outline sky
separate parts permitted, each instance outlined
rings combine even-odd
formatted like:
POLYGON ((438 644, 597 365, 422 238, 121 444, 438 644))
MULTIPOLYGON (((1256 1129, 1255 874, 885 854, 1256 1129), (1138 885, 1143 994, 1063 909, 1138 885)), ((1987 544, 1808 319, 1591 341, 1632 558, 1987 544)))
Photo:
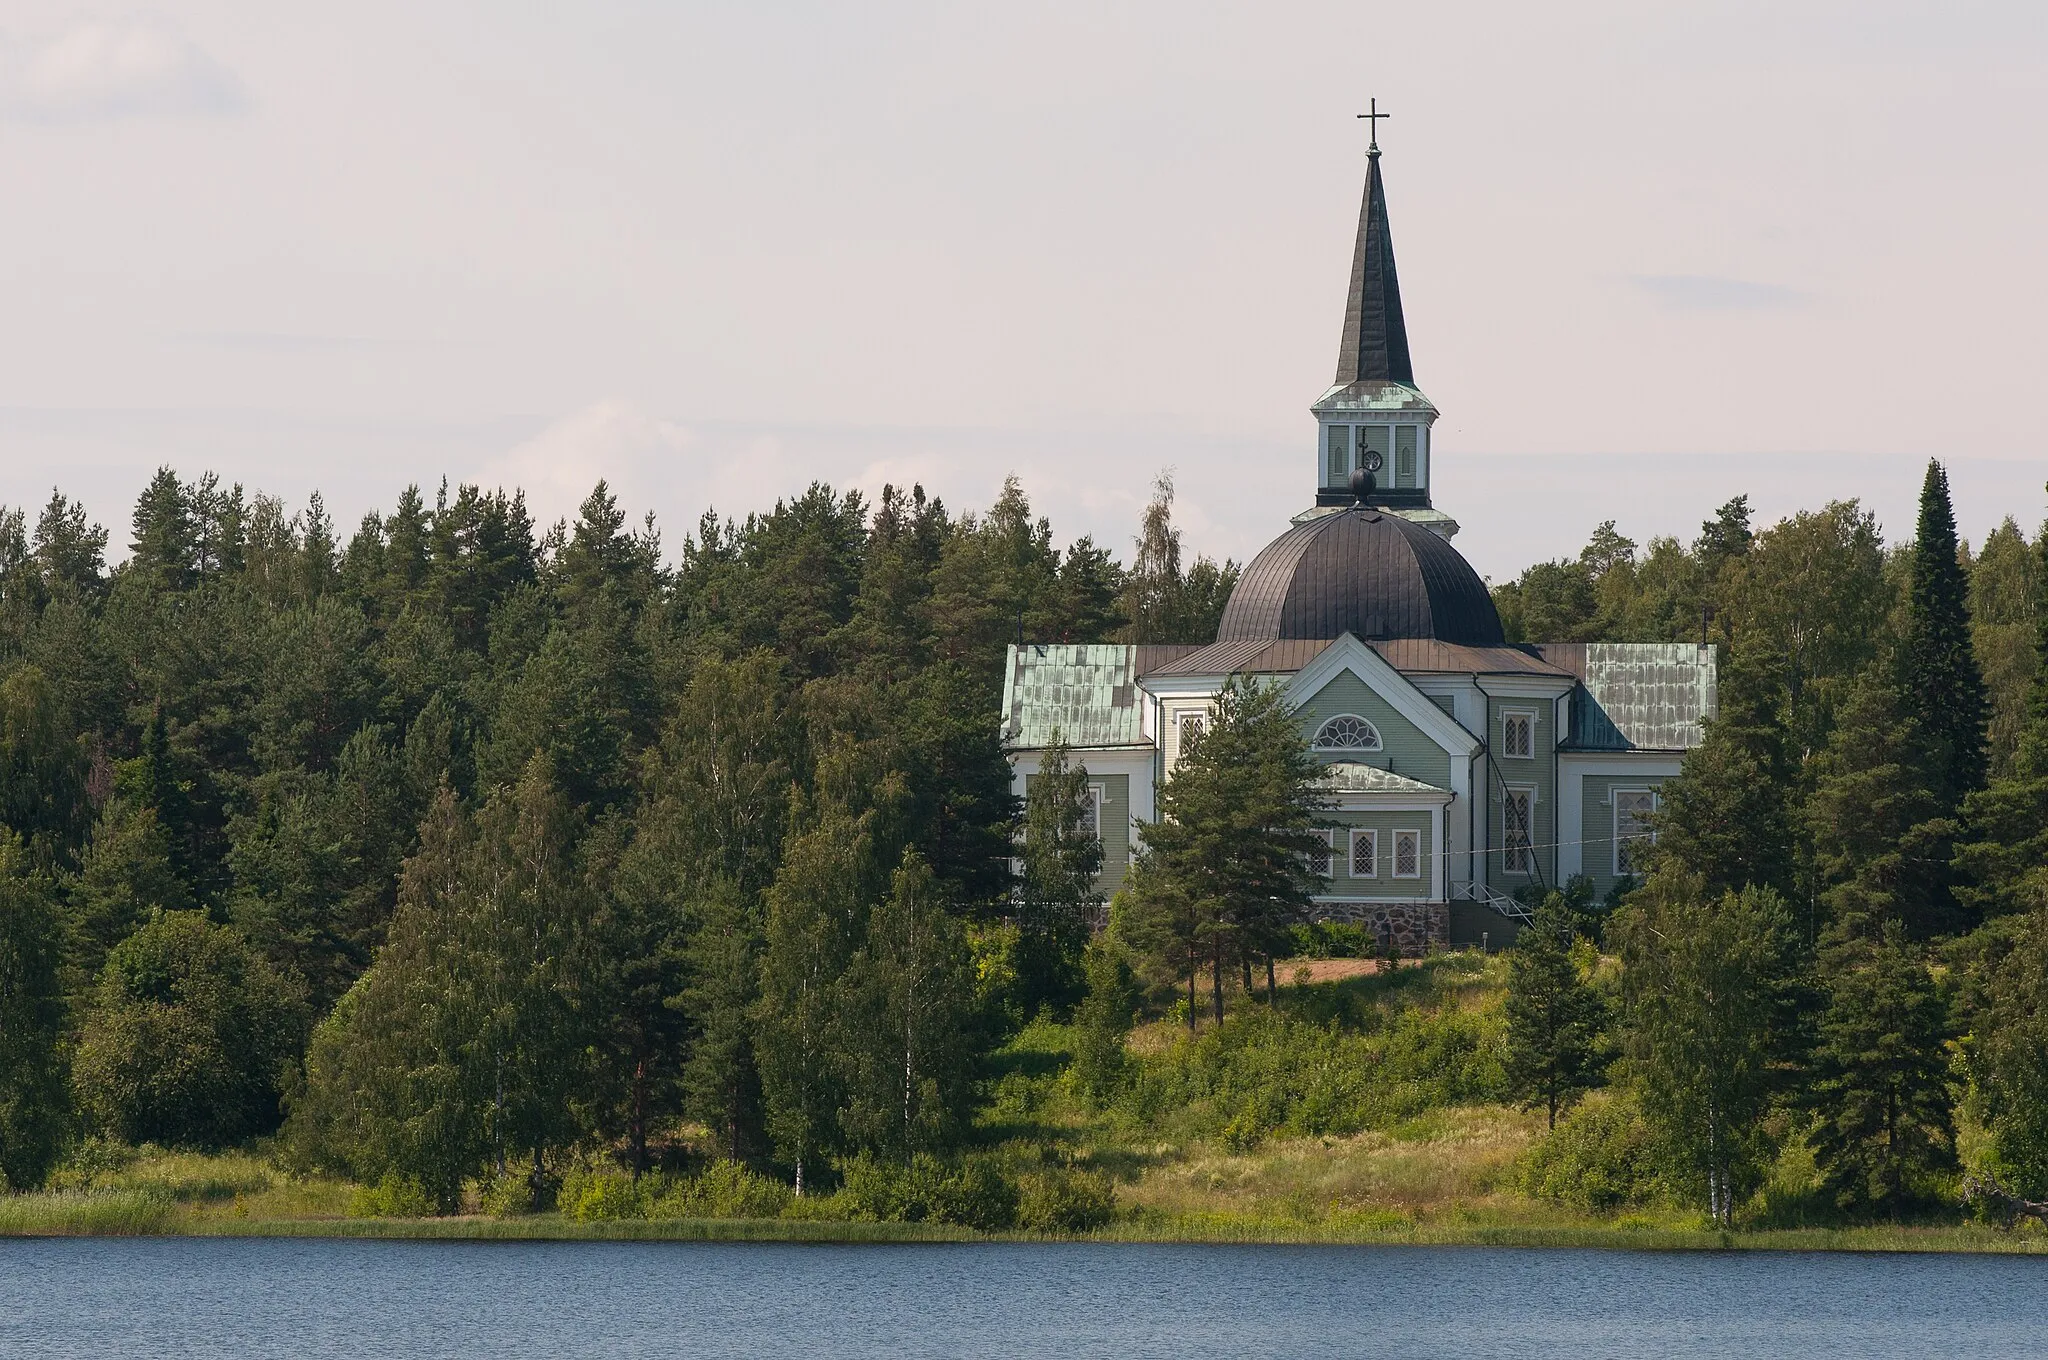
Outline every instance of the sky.
POLYGON ((1366 100, 1374 97, 1417 380, 1438 409, 1434 501, 1464 525, 1456 544, 1492 579, 1576 550, 1603 519, 1634 538, 1693 533, 1719 502, 1746 492, 1763 521, 1856 496, 1905 537, 1927 458, 1948 463, 1963 533, 1976 540, 2008 514, 2038 524, 2048 475, 2048 179, 2048 6, 2000 0, 1476 3, 818 2, 176 3, 138 10, 5 0, 0 31, 0 503, 40 507, 54 485, 83 500, 123 551, 133 499, 154 467, 213 472, 299 504, 316 488, 344 529, 415 481, 523 485, 542 522, 571 512, 600 476, 679 544, 704 510, 763 510, 815 479, 866 489, 916 480, 957 509, 986 505, 1013 472, 1062 539, 1085 533, 1125 554, 1153 478, 1170 468, 1190 549, 1246 559, 1314 497, 1314 402, 1332 375, 1364 165, 1366 100))

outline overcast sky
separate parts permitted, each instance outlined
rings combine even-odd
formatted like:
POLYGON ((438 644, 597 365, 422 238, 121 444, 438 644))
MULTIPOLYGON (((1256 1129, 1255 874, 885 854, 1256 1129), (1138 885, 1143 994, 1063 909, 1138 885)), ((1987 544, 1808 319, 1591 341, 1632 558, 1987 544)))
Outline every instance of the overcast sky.
POLYGON ((135 11, 6 0, 0 22, 0 502, 38 505, 60 484, 125 539, 132 499, 156 464, 215 471, 299 503, 317 487, 343 524, 439 477, 525 485, 542 519, 568 512, 600 475, 680 538, 704 508, 756 510, 818 478, 864 487, 917 479, 957 507, 985 504, 1012 471, 1065 538, 1085 531, 1125 552, 1151 477, 1172 466, 1192 547, 1245 558, 1313 498, 1313 402, 1332 376, 1364 161, 1363 107, 1378 96, 1392 221, 1419 383, 1439 407, 1435 502, 1465 524, 1457 545, 1489 576, 1576 551, 1595 522, 1690 536, 1717 502, 1747 491, 1766 518, 1856 495, 1904 533, 1926 457, 1949 460, 1965 534, 2043 516, 2048 348, 2048 4, 2008 2, 1510 3, 622 3, 182 3, 135 11))

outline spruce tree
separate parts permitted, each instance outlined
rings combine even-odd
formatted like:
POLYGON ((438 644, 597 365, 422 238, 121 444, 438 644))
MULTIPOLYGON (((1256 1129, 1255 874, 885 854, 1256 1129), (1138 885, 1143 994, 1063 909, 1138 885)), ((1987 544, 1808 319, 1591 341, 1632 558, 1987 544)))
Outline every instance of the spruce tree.
POLYGON ((1875 668, 1858 683, 1839 717, 1827 749, 1814 761, 1814 785, 1804 811, 1816 883, 1828 930, 1841 939, 1881 937, 1888 922, 1902 923, 1914 937, 1924 939, 1957 927, 1947 865, 1951 824, 1939 819, 1940 810, 1929 786, 1928 754, 1921 727, 1884 667, 1875 668))
POLYGON ((1951 1037, 1946 1004, 1926 966, 1895 921, 1873 937, 1854 938, 1835 945, 1824 956, 1824 983, 1829 998, 1820 1022, 1810 1100, 1817 1116, 1813 1142, 1824 1185, 1842 1208, 1854 1212, 1899 1212, 1928 1187, 1928 1177, 1955 1166, 1953 1107, 1946 1042, 1951 1037))
POLYGON ((1090 825, 1099 810, 1093 809, 1087 767, 1070 763, 1068 748, 1057 730, 1041 755, 1039 772, 1031 779, 1027 794, 1021 850, 1022 873, 1015 897, 1019 942, 1019 990, 1027 1017, 1045 1003, 1061 1009, 1073 1003, 1081 986, 1080 957, 1088 942, 1092 914, 1102 903, 1094 883, 1102 861, 1101 828, 1090 825))
POLYGON ((2048 907, 2048 525, 2037 541, 2036 596, 2033 615, 2037 631, 2035 669, 2026 700, 2026 716, 2008 774, 1965 798, 1962 816, 1964 829, 1956 860, 1962 883, 1957 892, 1967 905, 1986 917, 2048 907))
POLYGON ((1783 659, 1760 640, 1744 639, 1733 648, 1720 683, 1720 711, 1708 724, 1703 742, 1685 755, 1679 777, 1666 783, 1661 791, 1654 859, 1700 877, 1715 894, 1755 885, 1787 895, 1793 892, 1795 863, 1791 796, 1793 761, 1784 719, 1785 692, 1783 659))
POLYGON ((1577 942, 1572 911, 1562 894, 1552 893, 1518 935, 1509 958, 1506 1071, 1509 1092, 1526 1107, 1544 1107, 1549 1126, 1586 1091, 1602 1083, 1606 1062, 1603 1037, 1606 1005, 1581 972, 1574 948, 1577 942))
POLYGON ((1922 720, 1931 749, 1932 788, 1944 814, 1954 813, 1967 795, 1983 785, 1987 766, 1986 732, 1989 719, 1989 698, 1974 650, 1969 609, 1969 583, 1963 567, 1945 470, 1930 460, 1921 496, 1917 539, 1913 547, 1904 655, 1906 689, 1922 720))
POLYGON ((1122 1083, 1127 1067, 1126 1040, 1134 1026, 1141 999, 1135 975, 1119 941, 1105 933, 1088 946, 1083 962, 1087 991, 1074 1016, 1075 1043, 1072 1072, 1077 1083, 1092 1100, 1103 1101, 1122 1083))

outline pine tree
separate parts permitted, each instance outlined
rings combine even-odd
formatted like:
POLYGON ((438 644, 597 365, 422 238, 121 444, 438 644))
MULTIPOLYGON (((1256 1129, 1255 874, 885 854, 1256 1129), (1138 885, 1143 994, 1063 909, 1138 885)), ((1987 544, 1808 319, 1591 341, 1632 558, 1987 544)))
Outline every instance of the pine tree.
POLYGON ((198 535, 187 491, 172 468, 161 466, 137 502, 133 518, 133 535, 128 569, 154 590, 183 592, 196 582, 198 569, 198 535))
POLYGON ((1509 959, 1506 1072, 1510 1093, 1527 1107, 1545 1107, 1550 1128, 1555 1128, 1557 1115, 1603 1081, 1607 1055, 1604 1044, 1606 1004, 1582 974, 1574 947, 1577 941, 1572 911, 1561 894, 1552 893, 1517 937, 1509 959))
POLYGON ((1962 564, 1946 474, 1940 463, 1930 460, 1921 496, 1918 535, 1914 544, 1905 647, 1905 680, 1932 747, 1932 788, 1945 815, 1956 810, 1968 794, 1984 785, 1988 759, 1986 744, 1990 702, 1974 650, 1969 609, 1969 583, 1962 564))
POLYGON ((1079 962, 1088 940, 1092 915, 1102 902, 1094 884, 1102 862, 1102 844, 1086 766, 1069 764, 1069 749, 1057 731, 1041 755, 1039 770, 1028 786, 1021 851, 1022 873, 1015 899, 1019 932, 1019 986, 1026 1014, 1034 1014, 1042 1003, 1062 1007, 1073 1002, 1080 987, 1079 962))
POLYGON ((1211 970, 1212 1014, 1219 1024, 1223 1017, 1223 977, 1228 964, 1259 956, 1269 963, 1292 926, 1303 919, 1322 880, 1310 866, 1310 854, 1329 845, 1321 828, 1330 800, 1321 785, 1322 765, 1312 757, 1278 686, 1235 676, 1219 692, 1205 732, 1186 748, 1160 796, 1160 819, 1140 827, 1147 858, 1135 886, 1140 935, 1183 959, 1191 985, 1198 964, 1205 961, 1211 970))
POLYGON ((1855 938, 1832 947, 1823 958, 1828 1002, 1819 1027, 1811 1100, 1818 1117, 1813 1142, 1824 1185, 1844 1210, 1897 1212, 1926 1188, 1929 1175, 1955 1166, 1953 1108, 1946 1041, 1951 1037, 1946 1004, 1926 966, 1906 942, 1903 929, 1894 921, 1875 938, 1855 938))

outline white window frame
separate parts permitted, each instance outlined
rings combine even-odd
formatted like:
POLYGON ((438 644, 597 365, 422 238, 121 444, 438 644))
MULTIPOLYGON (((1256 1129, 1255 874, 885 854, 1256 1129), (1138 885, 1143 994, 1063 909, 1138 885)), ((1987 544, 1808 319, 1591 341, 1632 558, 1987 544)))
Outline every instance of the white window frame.
POLYGON ((1538 793, 1532 786, 1508 786, 1504 791, 1502 807, 1501 845, 1503 872, 1522 877, 1533 876, 1535 868, 1534 817, 1538 793), (1524 839, 1522 850, 1524 861, 1521 868, 1513 867, 1512 858, 1514 847, 1510 839, 1512 818, 1508 810, 1512 800, 1518 797, 1526 799, 1527 809, 1522 828, 1524 839))
POLYGON ((1332 716, 1320 724, 1311 740, 1311 749, 1316 751, 1337 752, 1365 752, 1376 753, 1384 751, 1384 741, 1376 725, 1361 715, 1353 713, 1340 713, 1332 716), (1370 736, 1370 744, 1354 746, 1323 745, 1323 735, 1333 724, 1347 719, 1360 724, 1370 736))
POLYGON ((1394 853, 1390 876, 1396 879, 1420 879, 1422 875, 1423 852, 1422 845, 1422 832, 1418 829, 1395 829, 1394 834, 1394 853), (1404 873, 1400 868, 1401 845, 1405 839, 1413 845, 1413 871, 1404 873))
POLYGON ((1640 795, 1649 799, 1649 812, 1655 813, 1659 799, 1659 791, 1653 787, 1616 787, 1610 789, 1609 797, 1613 832, 1613 872, 1616 877, 1638 876, 1638 871, 1624 865, 1623 858, 1627 846, 1634 843, 1655 844, 1655 831, 1648 828, 1624 838, 1621 825, 1622 812, 1621 799, 1624 795, 1640 795))
POLYGON ((1534 759, 1537 751, 1538 714, 1533 710, 1507 709, 1502 711, 1501 757, 1508 759, 1534 759), (1517 718, 1527 722, 1527 750, 1520 752, 1513 751, 1509 734, 1517 718))
POLYGON ((1378 833, 1376 828, 1358 828, 1351 831, 1347 868, 1347 876, 1356 879, 1378 879, 1379 873, 1378 833), (1370 871, 1363 873, 1358 872, 1359 848, 1362 843, 1369 847, 1370 871))
POLYGON ((1093 836, 1098 845, 1103 843, 1103 817, 1106 804, 1106 786, 1098 783, 1089 783, 1087 790, 1087 800, 1091 807, 1094 825, 1093 836))
POLYGON ((1327 829, 1312 832, 1311 834, 1320 837, 1323 843, 1322 849, 1310 851, 1307 857, 1309 870, 1326 880, 1331 879, 1334 866, 1332 861, 1334 848, 1333 833, 1327 829), (1320 869, 1317 862, 1320 858, 1320 869))

